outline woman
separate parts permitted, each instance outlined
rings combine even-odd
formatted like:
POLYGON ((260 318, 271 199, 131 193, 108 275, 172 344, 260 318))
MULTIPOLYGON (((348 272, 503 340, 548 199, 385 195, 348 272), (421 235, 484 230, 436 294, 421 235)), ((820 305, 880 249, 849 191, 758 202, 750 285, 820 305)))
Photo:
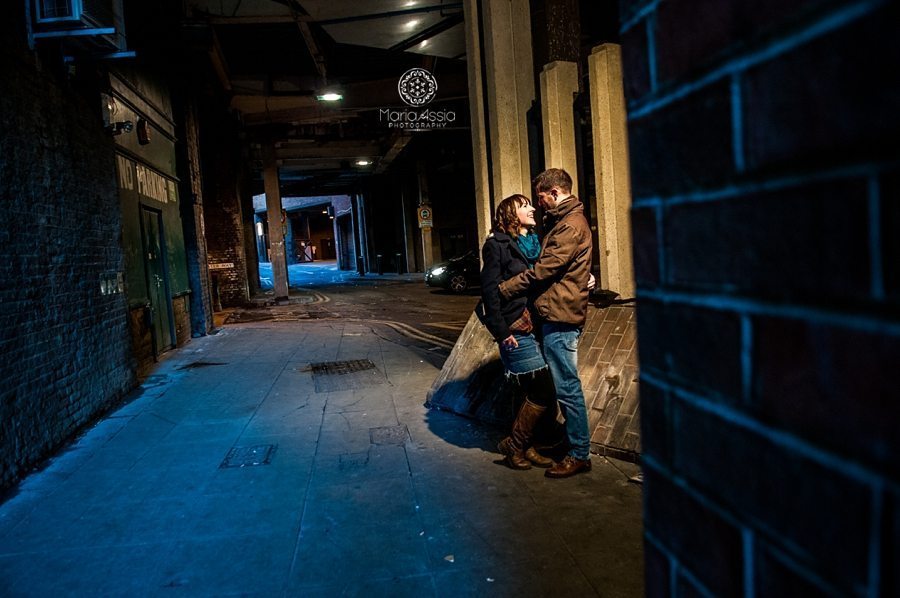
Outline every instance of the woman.
POLYGON ((513 195, 502 200, 496 209, 492 230, 483 247, 481 278, 483 313, 483 321, 499 346, 500 357, 508 376, 515 378, 527 395, 513 424, 511 434, 499 443, 498 450, 505 455, 505 464, 514 469, 530 469, 532 464, 542 467, 551 467, 552 460, 542 456, 529 445, 535 425, 556 396, 550 372, 539 345, 532 333, 532 325, 526 297, 521 297, 505 301, 497 289, 501 282, 533 266, 540 252, 540 244, 531 229, 534 225, 534 208, 528 198, 522 195, 513 195))

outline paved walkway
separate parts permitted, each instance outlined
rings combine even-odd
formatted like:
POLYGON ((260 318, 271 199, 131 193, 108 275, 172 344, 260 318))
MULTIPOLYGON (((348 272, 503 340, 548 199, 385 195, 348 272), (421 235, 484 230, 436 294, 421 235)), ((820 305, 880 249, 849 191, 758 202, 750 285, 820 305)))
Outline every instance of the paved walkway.
POLYGON ((269 322, 226 327, 219 335, 197 339, 169 356, 129 401, 29 478, 0 508, 0 594, 12 596, 224 596, 638 596, 642 594, 640 487, 628 483, 629 466, 594 457, 594 472, 568 480, 546 480, 540 470, 516 472, 494 463, 500 431, 451 414, 426 410, 422 401, 438 371, 409 348, 393 343, 373 325, 355 322, 269 322), (351 373, 337 374, 310 364, 348 360, 351 373))

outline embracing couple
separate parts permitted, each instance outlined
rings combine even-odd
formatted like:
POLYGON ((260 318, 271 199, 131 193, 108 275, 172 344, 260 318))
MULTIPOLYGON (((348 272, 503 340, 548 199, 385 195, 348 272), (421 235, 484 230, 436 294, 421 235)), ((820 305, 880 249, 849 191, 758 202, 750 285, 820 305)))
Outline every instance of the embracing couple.
POLYGON ((491 233, 483 245, 481 274, 483 321, 498 344, 501 360, 507 372, 524 390, 526 397, 513 424, 511 434, 499 443, 498 450, 505 455, 504 462, 513 469, 529 469, 532 464, 548 468, 545 475, 551 478, 565 478, 591 469, 590 444, 586 406, 577 368, 577 345, 585 322, 589 289, 594 283, 590 272, 592 246, 591 233, 581 202, 571 194, 572 179, 563 169, 547 169, 533 181, 537 199, 544 210, 545 236, 541 244, 533 231, 535 209, 527 197, 518 194, 506 198, 497 205, 491 233), (530 444, 536 422, 557 400, 564 416, 569 452, 558 464, 539 454, 530 444))

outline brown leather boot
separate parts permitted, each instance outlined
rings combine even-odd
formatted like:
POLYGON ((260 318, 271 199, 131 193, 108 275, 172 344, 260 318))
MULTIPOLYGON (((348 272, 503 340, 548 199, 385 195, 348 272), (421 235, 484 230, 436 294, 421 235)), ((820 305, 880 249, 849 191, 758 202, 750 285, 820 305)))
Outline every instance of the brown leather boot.
POLYGON ((510 468, 523 470, 531 468, 531 462, 526 458, 525 449, 529 442, 534 426, 546 408, 535 404, 526 399, 523 403, 514 422, 510 436, 502 440, 498 445, 498 450, 506 456, 505 462, 510 468))
POLYGON ((548 468, 555 464, 553 460, 542 455, 532 446, 525 451, 525 458, 535 466, 543 468, 548 468))
POLYGON ((581 472, 587 472, 591 470, 591 459, 583 460, 575 458, 568 454, 558 463, 545 472, 545 476, 551 478, 564 478, 569 477, 581 472))

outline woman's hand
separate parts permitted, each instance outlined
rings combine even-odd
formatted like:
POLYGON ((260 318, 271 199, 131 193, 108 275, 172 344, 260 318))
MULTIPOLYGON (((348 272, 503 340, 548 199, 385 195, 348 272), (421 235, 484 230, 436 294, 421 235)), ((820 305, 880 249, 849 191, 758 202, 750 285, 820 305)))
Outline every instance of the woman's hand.
POLYGON ((510 335, 500 343, 505 347, 509 349, 518 348, 518 343, 514 335, 510 335))

